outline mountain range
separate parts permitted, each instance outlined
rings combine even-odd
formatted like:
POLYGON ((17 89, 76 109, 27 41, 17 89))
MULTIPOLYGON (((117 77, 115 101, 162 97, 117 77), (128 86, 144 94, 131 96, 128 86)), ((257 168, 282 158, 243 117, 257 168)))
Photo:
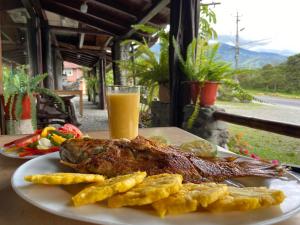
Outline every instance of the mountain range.
MULTIPOLYGON (((259 68, 267 64, 277 65, 287 60, 287 56, 275 53, 269 52, 261 52, 249 50, 242 48, 240 48, 239 61, 239 67, 244 68, 259 68)), ((231 63, 233 67, 235 64, 235 47, 231 45, 224 43, 220 43, 219 51, 219 55, 221 59, 230 63, 231 63)))
MULTIPOLYGON (((239 67, 242 68, 260 68, 265 65, 268 64, 276 65, 286 61, 288 56, 285 53, 285 55, 277 53, 271 52, 273 50, 267 51, 269 52, 263 51, 255 51, 242 48, 240 48, 239 61, 239 67)), ((224 42, 220 42, 219 51, 218 50, 219 56, 220 58, 225 61, 231 63, 232 66, 236 65, 235 64, 235 47, 229 44, 224 42)), ((159 54, 160 48, 159 44, 155 43, 151 48, 156 54, 157 55, 159 54)), ((224 41, 226 41, 225 38, 224 41)))

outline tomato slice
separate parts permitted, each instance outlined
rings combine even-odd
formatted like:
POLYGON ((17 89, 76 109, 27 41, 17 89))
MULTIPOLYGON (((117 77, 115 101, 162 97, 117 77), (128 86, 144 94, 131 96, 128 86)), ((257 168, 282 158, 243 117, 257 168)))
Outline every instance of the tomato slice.
POLYGON ((69 133, 74 135, 76 137, 74 138, 79 138, 83 136, 82 132, 75 126, 71 124, 65 124, 64 126, 58 129, 60 131, 64 133, 69 133))
POLYGON ((23 147, 28 145, 29 144, 33 143, 39 140, 40 139, 40 135, 38 134, 34 135, 33 136, 26 139, 27 140, 17 141, 19 140, 15 141, 15 145, 19 147, 23 147))
POLYGON ((40 135, 38 134, 32 134, 27 136, 26 136, 13 141, 5 144, 4 147, 8 147, 12 145, 19 146, 17 147, 22 147, 27 145, 36 141, 40 138, 40 135))
POLYGON ((59 147, 58 146, 55 146, 51 147, 52 148, 42 150, 33 148, 25 147, 23 149, 24 151, 20 153, 19 154, 20 157, 23 157, 33 155, 41 155, 54 152, 59 151, 59 147))

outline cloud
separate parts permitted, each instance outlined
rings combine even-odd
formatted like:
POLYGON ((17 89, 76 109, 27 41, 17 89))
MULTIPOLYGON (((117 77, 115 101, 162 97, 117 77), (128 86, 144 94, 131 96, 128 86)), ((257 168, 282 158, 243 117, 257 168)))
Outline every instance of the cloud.
POLYGON ((240 20, 240 28, 246 28, 240 34, 241 38, 249 40, 257 40, 266 39, 270 40, 264 47, 268 49, 287 50, 300 52, 300 43, 299 45, 300 35, 299 25, 300 17, 300 0, 287 0, 283 1, 277 0, 221 0, 221 5, 218 5, 214 8, 217 15, 217 24, 215 28, 220 35, 235 35, 235 18, 237 10, 241 16, 240 20))

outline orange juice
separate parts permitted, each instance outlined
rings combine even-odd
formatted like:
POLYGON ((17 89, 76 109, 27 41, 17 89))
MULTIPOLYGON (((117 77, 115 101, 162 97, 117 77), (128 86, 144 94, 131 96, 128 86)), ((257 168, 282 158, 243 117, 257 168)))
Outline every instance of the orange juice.
POLYGON ((133 139, 138 135, 139 111, 139 107, 140 97, 139 93, 107 93, 107 103, 109 123, 110 137, 114 139, 120 138, 124 138, 133 139))

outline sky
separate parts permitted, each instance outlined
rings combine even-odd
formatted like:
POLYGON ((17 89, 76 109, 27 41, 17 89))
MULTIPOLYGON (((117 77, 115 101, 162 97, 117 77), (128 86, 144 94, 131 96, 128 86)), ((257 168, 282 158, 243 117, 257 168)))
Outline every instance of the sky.
MULTIPOLYGON (((235 20, 237 11, 241 15, 239 28, 246 28, 240 32, 240 37, 247 40, 252 41, 267 39, 265 46, 251 46, 252 50, 270 50, 270 49, 278 51, 288 50, 294 53, 300 52, 300 0, 216 0, 213 2, 220 2, 221 4, 215 6, 214 10, 217 15, 217 25, 214 27, 219 35, 235 35, 235 20)), ((202 2, 210 2, 205 0, 202 2)))

